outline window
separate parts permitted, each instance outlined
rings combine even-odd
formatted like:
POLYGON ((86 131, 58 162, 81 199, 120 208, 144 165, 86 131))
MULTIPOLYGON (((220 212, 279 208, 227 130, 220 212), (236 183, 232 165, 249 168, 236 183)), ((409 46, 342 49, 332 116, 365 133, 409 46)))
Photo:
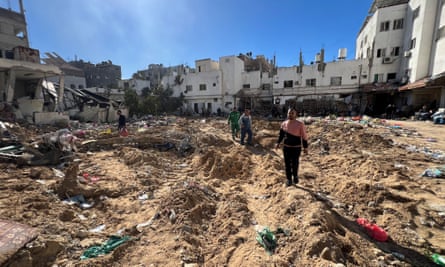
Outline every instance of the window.
POLYGON ((388 73, 387 76, 387 82, 395 82, 396 77, 396 73, 388 73))
POLYGON ((382 49, 377 49, 377 58, 384 57, 386 56, 386 48, 380 48, 382 49))
POLYGON ((262 84, 262 89, 265 90, 270 90, 271 87, 270 84, 262 84))
POLYGON ((213 83, 213 87, 216 87, 216 83, 213 83))
POLYGON ((14 52, 10 50, 6 50, 5 53, 5 58, 10 59, 14 59, 14 52))
POLYGON ((292 88, 293 86, 293 80, 288 80, 284 81, 284 88, 292 88))
POLYGON ((367 34, 364 38, 364 42, 366 45, 367 41, 367 34))
POLYGON ((380 32, 387 31, 389 31, 390 25, 390 21, 383 21, 385 22, 381 22, 380 27, 380 32))
POLYGON ((416 44, 416 38, 413 38, 410 43, 410 49, 411 49, 415 48, 416 44))
POLYGON ((399 56, 400 51, 400 47, 393 47, 391 51, 391 54, 389 55, 394 56, 399 56))
POLYGON ((201 91, 205 91, 206 89, 206 84, 200 84, 199 87, 200 92, 201 91))
POLYGON ((333 86, 340 86, 342 83, 342 77, 340 76, 338 77, 331 77, 330 85, 333 86))
POLYGON ((383 74, 375 74, 374 77, 374 82, 383 82, 383 74))
POLYGON ((351 80, 353 80, 357 79, 357 76, 355 75, 351 75, 351 80))
POLYGON ((193 90, 193 86, 191 85, 186 85, 186 92, 194 91, 193 90))
POLYGON ((316 79, 306 79, 306 86, 310 86, 315 87, 316 85, 316 79))
POLYGON ((420 7, 417 7, 417 8, 413 10, 413 22, 419 15, 420 7))
POLYGON ((363 40, 361 40, 360 44, 360 48, 363 48, 363 40))
POLYGON ((393 21, 393 30, 403 29, 403 27, 404 19, 402 18, 403 19, 398 19, 393 21))
POLYGON ((70 88, 73 89, 77 88, 76 87, 75 84, 70 84, 70 88))
POLYGON ((250 84, 243 84, 242 88, 250 88, 250 84))

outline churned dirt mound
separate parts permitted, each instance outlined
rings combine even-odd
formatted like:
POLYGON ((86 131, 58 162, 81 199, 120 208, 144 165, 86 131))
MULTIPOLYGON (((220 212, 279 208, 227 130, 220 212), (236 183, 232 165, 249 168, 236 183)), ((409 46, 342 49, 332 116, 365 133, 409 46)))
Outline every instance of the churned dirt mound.
MULTIPOLYGON (((73 161, 57 166, 21 166, 8 162, 1 163, 0 184, 0 218, 26 224, 38 230, 38 236, 19 251, 4 265, 9 266, 341 266, 435 266, 429 255, 433 253, 445 254, 445 203, 444 179, 422 176, 425 170, 444 165, 444 127, 425 123, 370 121, 359 122, 322 120, 307 121, 307 129, 310 140, 310 154, 301 156, 299 185, 286 188, 282 152, 275 149, 280 121, 254 120, 254 146, 241 146, 237 140, 233 142, 226 119, 194 119, 173 118, 166 123, 130 126, 130 136, 123 138, 98 127, 90 128, 79 144, 73 161), (356 218, 365 218, 386 231, 389 239, 383 243, 374 239, 356 222, 356 218), (118 246, 109 249, 104 245, 111 236, 128 238, 118 246), (101 256, 94 257, 84 253, 94 246, 109 250, 101 256), (275 239, 260 242, 262 231, 268 231, 275 239)), ((24 138, 43 133, 41 129, 28 129, 24 138)), ((22 132, 17 124, 14 131, 22 132)))

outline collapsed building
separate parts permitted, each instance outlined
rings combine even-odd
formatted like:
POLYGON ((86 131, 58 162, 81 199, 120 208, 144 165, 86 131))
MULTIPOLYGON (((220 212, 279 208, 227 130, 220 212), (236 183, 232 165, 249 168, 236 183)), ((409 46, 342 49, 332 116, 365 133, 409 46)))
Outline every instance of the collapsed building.
POLYGON ((48 59, 42 59, 39 50, 30 47, 27 31, 27 27, 22 0, 19 1, 20 11, 16 11, 0 7, 0 65, 0 121, 24 120, 31 123, 42 124, 51 124, 60 121, 66 123, 71 119, 100 122, 109 122, 117 119, 115 110, 121 108, 122 102, 114 101, 88 91, 83 86, 72 87, 72 80, 86 80, 82 76, 83 72, 68 64, 56 54, 47 54, 48 59), (70 87, 65 86, 67 80, 70 87))

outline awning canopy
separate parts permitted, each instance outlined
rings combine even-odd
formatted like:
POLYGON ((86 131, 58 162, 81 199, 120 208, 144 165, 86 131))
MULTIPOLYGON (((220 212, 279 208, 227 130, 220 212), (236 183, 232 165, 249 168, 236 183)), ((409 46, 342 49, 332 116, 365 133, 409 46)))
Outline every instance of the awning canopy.
POLYGON ((396 84, 391 83, 370 83, 366 84, 362 84, 361 87, 361 91, 365 93, 388 93, 396 91, 398 89, 396 84))
POLYGON ((409 83, 403 86, 399 87, 399 91, 403 91, 415 89, 421 88, 425 87, 430 79, 428 78, 424 78, 422 79, 421 79, 412 83, 409 83))
POLYGON ((444 86, 445 84, 445 72, 443 72, 432 76, 430 82, 429 81, 428 85, 437 86, 444 86))

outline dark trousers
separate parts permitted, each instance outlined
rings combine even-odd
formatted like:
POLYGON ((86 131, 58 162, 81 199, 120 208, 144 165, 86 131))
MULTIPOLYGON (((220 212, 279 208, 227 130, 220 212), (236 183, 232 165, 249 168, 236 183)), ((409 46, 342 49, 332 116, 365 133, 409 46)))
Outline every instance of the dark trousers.
POLYGON ((283 148, 283 152, 285 164, 285 165, 286 176, 289 181, 291 181, 293 175, 294 179, 298 179, 299 158, 301 153, 301 148, 299 147, 288 147, 284 146, 283 148))
POLYGON ((247 133, 247 142, 250 146, 252 143, 252 132, 251 128, 242 127, 241 130, 241 141, 240 139, 241 144, 244 144, 244 140, 247 133))

